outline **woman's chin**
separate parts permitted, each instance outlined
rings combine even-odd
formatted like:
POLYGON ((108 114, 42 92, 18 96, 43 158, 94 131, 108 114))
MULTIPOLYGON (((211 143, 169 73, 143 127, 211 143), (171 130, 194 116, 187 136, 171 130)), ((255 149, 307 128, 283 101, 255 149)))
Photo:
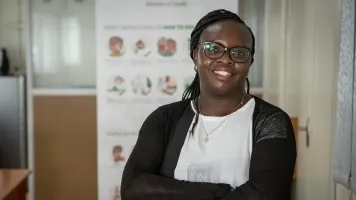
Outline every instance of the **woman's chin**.
POLYGON ((236 92, 237 90, 233 85, 226 82, 216 82, 218 83, 214 83, 212 88, 214 93, 218 95, 226 95, 236 92))

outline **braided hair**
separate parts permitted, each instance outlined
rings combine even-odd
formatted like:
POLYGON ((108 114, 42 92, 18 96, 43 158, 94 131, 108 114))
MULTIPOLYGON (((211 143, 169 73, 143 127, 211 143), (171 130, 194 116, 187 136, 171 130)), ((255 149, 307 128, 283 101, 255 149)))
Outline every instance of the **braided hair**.
MULTIPOLYGON (((191 34, 190 47, 190 56, 193 60, 193 52, 197 47, 199 43, 200 37, 204 29, 208 26, 219 20, 230 19, 234 20, 246 26, 252 37, 252 42, 251 59, 253 63, 253 58, 255 51, 255 38, 253 33, 251 30, 238 15, 230 11, 223 9, 219 9, 210 12, 200 19, 191 34)), ((193 134, 196 124, 197 126, 199 113, 198 98, 200 94, 200 84, 199 75, 200 74, 196 73, 195 77, 190 86, 184 91, 182 99, 193 99, 195 104, 197 113, 190 133, 193 134)), ((246 78, 247 88, 247 94, 249 94, 250 85, 248 78, 246 78)))

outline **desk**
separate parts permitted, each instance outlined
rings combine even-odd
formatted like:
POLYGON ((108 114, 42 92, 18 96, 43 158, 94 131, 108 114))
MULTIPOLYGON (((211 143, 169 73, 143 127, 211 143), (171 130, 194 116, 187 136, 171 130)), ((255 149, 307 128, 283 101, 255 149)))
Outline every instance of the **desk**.
POLYGON ((30 173, 30 171, 29 170, 21 169, 3 169, 5 170, 0 170, 0 200, 26 200, 27 190, 27 178, 30 173))

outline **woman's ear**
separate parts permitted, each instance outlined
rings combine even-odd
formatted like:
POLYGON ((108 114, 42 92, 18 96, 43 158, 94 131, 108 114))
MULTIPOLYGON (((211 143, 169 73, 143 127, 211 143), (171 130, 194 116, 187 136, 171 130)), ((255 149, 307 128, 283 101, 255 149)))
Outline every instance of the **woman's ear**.
POLYGON ((195 65, 197 65, 198 57, 198 51, 199 50, 195 49, 193 51, 193 61, 195 65))

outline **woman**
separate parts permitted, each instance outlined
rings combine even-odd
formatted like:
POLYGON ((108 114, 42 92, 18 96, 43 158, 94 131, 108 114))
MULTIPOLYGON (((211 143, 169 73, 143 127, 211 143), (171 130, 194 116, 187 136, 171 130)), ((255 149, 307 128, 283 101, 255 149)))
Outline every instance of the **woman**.
POLYGON ((296 148, 293 128, 289 116, 282 110, 260 99, 249 94, 249 87, 247 76, 253 60, 255 42, 253 33, 237 15, 226 10, 216 10, 209 13, 200 20, 191 35, 191 56, 195 64, 196 76, 190 87, 185 91, 182 101, 163 106, 154 111, 146 120, 141 127, 137 143, 126 165, 123 175, 121 191, 123 200, 143 199, 147 200, 174 199, 180 200, 197 199, 272 200, 290 200, 290 192, 296 157, 296 148), (245 80, 248 84, 245 92, 245 80))

